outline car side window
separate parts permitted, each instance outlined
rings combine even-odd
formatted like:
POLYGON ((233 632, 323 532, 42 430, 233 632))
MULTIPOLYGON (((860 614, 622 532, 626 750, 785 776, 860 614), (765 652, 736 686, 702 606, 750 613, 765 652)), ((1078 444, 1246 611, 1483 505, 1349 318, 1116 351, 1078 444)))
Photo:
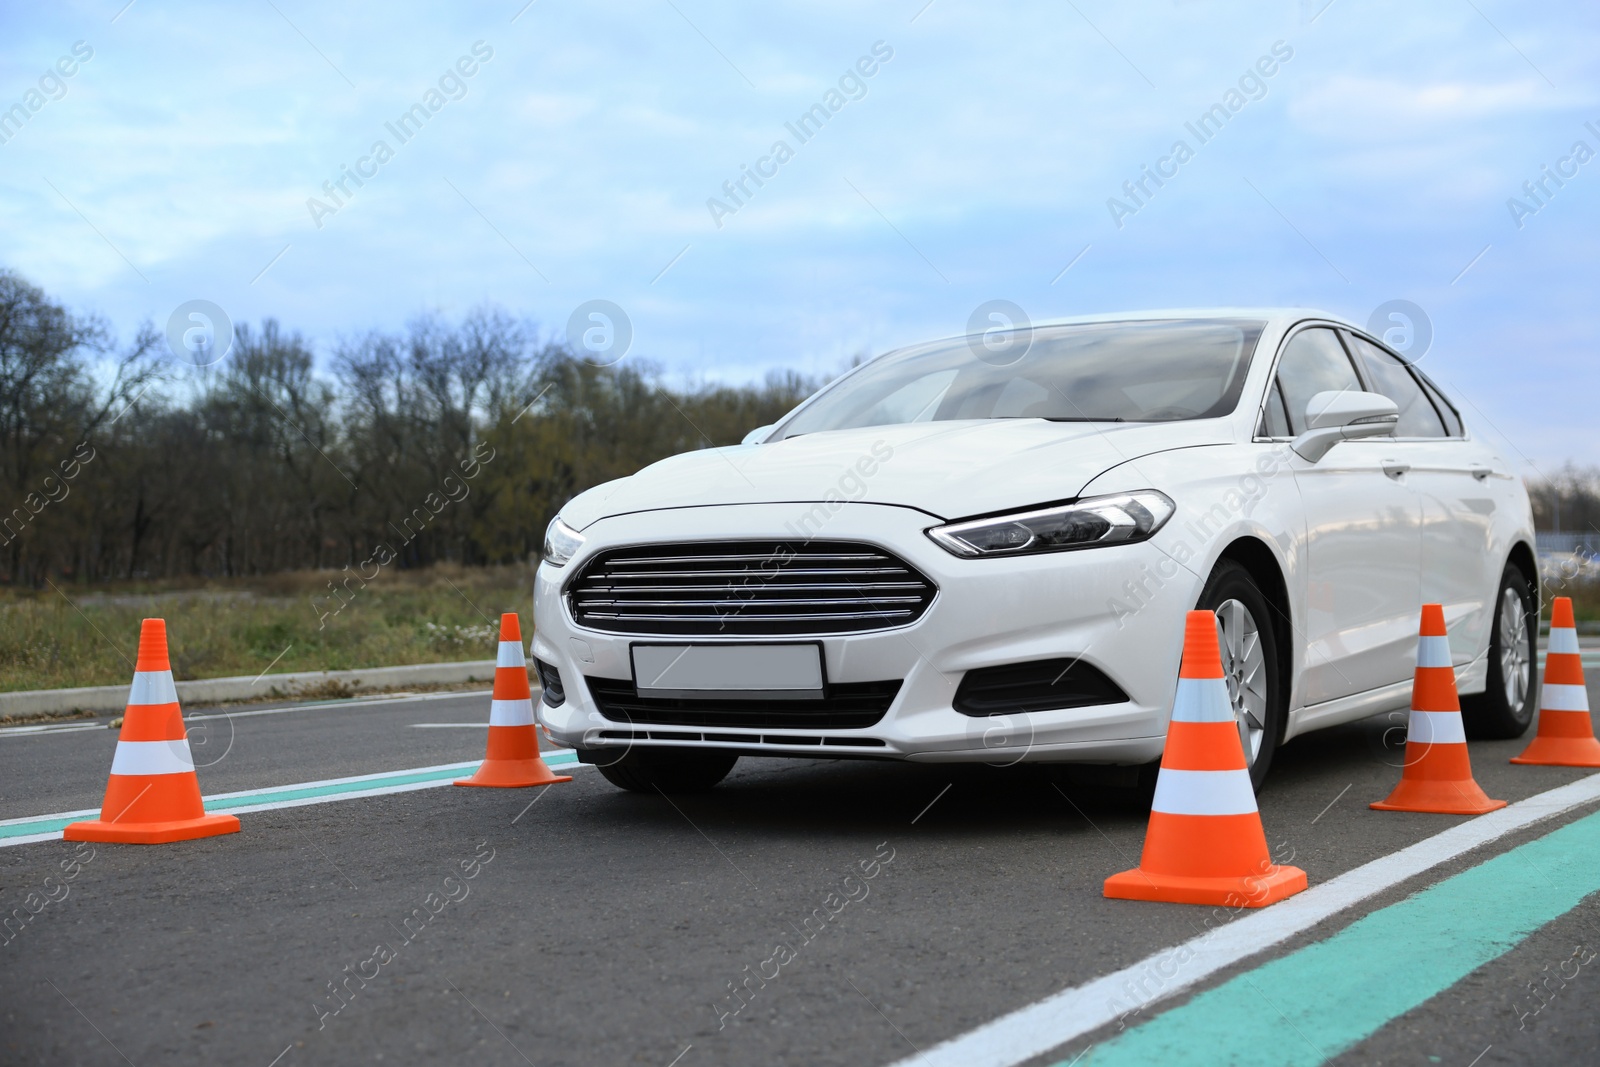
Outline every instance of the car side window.
POLYGON ((1424 392, 1409 367, 1396 357, 1358 336, 1347 334, 1352 350, 1360 361, 1374 390, 1394 400, 1399 410, 1399 419, 1395 431, 1395 437, 1437 438, 1446 436, 1446 428, 1432 402, 1424 392))
POLYGON ((1426 393, 1433 400, 1435 408, 1444 420, 1447 436, 1457 438, 1464 436, 1464 428, 1460 416, 1454 407, 1443 395, 1438 388, 1429 378, 1418 371, 1416 375, 1426 393))
POLYGON ((1261 422, 1257 435, 1261 437, 1274 438, 1285 438, 1291 436, 1281 389, 1279 383, 1275 380, 1268 392, 1264 402, 1261 422))
POLYGON ((1362 391, 1362 385, 1346 352, 1334 330, 1330 328, 1316 327, 1298 332, 1289 342, 1279 360, 1277 383, 1284 403, 1290 435, 1297 435, 1305 430, 1305 411, 1314 394, 1325 391, 1362 391))

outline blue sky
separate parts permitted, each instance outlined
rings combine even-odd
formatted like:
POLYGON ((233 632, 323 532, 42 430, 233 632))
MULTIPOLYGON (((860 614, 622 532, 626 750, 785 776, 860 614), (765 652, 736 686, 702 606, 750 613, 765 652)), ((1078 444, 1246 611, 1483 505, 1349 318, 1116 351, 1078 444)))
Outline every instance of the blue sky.
POLYGON ((1572 160, 1575 141, 1600 153, 1600 9, 1575 3, 1519 5, 1503 0, 1196 2, 1169 0, 982 5, 957 0, 749 5, 690 0, 384 6, 364 12, 295 0, 219 5, 113 1, 8 6, 0 17, 0 110, 19 103, 78 41, 92 51, 0 145, 0 262, 127 332, 193 298, 215 301, 240 322, 275 315, 327 352, 341 335, 493 301, 561 336, 573 308, 594 297, 617 302, 633 321, 632 357, 655 361, 676 381, 749 380, 776 366, 830 374, 856 354, 962 331, 977 304, 1007 298, 1034 318, 1148 307, 1277 304, 1321 306, 1363 321, 1386 300, 1408 299, 1427 311, 1434 337, 1423 364, 1526 472, 1600 460, 1591 413, 1600 382, 1592 340, 1600 160, 1572 160), (1240 106, 1204 145, 1187 128, 1280 43, 1291 54, 1233 98, 1240 106), (448 80, 424 126, 404 143, 387 129, 479 43, 493 55, 448 80), (837 112, 804 144, 787 127, 851 73, 837 112), (719 219, 706 203, 757 163, 774 174, 719 219), (316 221, 306 202, 358 164, 373 175, 316 221), (1532 202, 1521 186, 1559 165, 1577 173, 1532 202), (1174 175, 1133 202, 1122 186, 1158 164, 1174 175), (1515 195, 1537 211, 1515 220, 1506 202, 1515 195), (360 164, 382 138, 393 158, 360 164), (781 138, 794 156, 760 164, 781 138), (1194 156, 1161 164, 1182 139, 1194 156))

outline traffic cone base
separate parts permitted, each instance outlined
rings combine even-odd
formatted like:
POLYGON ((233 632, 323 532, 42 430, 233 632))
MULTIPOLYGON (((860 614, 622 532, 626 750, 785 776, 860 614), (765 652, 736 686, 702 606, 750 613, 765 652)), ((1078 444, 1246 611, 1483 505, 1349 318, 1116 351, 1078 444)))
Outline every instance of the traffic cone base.
POLYGON ((1372 802, 1369 806, 1373 810, 1463 815, 1477 815, 1507 807, 1507 801, 1490 799, 1473 779, 1462 781, 1424 780, 1403 780, 1384 801, 1372 802))
POLYGON ((529 787, 571 781, 571 776, 556 775, 540 757, 529 759, 506 759, 486 760, 471 778, 454 781, 457 786, 509 787, 529 787))
POLYGON ((1584 767, 1600 767, 1600 741, 1596 740, 1589 711, 1580 653, 1570 598, 1558 597, 1553 601, 1550 631, 1540 695, 1540 708, 1537 734, 1525 751, 1510 760, 1512 764, 1584 767))
POLYGON ((1304 870, 1288 866, 1270 865, 1262 875, 1215 877, 1152 874, 1141 869, 1126 871, 1109 877, 1104 884, 1104 895, 1108 898, 1236 907, 1257 908, 1269 905, 1306 889, 1309 884, 1304 870))
POLYGON ((571 776, 556 775, 540 757, 531 693, 521 640, 519 617, 514 613, 504 613, 502 619, 485 760, 471 777, 454 781, 454 785, 500 788, 522 788, 571 781, 571 776))
MULTIPOLYGON (((1510 759, 1511 764, 1581 767, 1600 767, 1600 742, 1592 734, 1588 737, 1576 738, 1544 735, 1536 736, 1523 753, 1510 759)), ((1543 711, 1542 715, 1548 715, 1553 713, 1543 711)))
POLYGON ((152 844, 189 840, 240 832, 241 826, 237 817, 224 814, 211 814, 192 819, 124 824, 103 819, 70 824, 63 832, 64 839, 70 841, 152 844))
POLYGON ((1308 888, 1305 871, 1272 863, 1221 666, 1215 615, 1207 611, 1192 611, 1187 617, 1181 670, 1139 867, 1106 878, 1102 892, 1107 898, 1260 908, 1308 888))

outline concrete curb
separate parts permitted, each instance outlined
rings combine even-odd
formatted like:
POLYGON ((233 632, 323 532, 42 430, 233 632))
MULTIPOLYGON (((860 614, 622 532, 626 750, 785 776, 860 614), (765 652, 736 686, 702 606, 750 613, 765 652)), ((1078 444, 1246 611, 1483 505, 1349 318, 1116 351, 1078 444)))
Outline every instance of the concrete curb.
MULTIPOLYGON (((369 669, 304 672, 267 675, 255 678, 245 676, 176 682, 179 700, 186 705, 269 697, 293 697, 331 686, 353 689, 402 688, 409 685, 450 684, 494 680, 495 660, 454 663, 425 664, 369 669)), ((20 715, 80 711, 124 711, 130 685, 106 686, 0 693, 0 715, 20 715)))

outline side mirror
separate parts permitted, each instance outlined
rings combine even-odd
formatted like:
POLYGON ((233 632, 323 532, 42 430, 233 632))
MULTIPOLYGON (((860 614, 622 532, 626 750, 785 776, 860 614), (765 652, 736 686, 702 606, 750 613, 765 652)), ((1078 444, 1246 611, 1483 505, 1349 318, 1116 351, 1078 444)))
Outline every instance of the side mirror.
POLYGON ((763 442, 765 438, 774 428, 775 424, 767 424, 756 428, 745 435, 741 442, 742 445, 758 444, 763 442))
POLYGON ((1393 400, 1380 394, 1352 390, 1321 391, 1310 398, 1305 415, 1307 430, 1294 439, 1290 446, 1294 452, 1309 462, 1317 462, 1339 441, 1382 436, 1392 434, 1398 421, 1398 408, 1393 400))

